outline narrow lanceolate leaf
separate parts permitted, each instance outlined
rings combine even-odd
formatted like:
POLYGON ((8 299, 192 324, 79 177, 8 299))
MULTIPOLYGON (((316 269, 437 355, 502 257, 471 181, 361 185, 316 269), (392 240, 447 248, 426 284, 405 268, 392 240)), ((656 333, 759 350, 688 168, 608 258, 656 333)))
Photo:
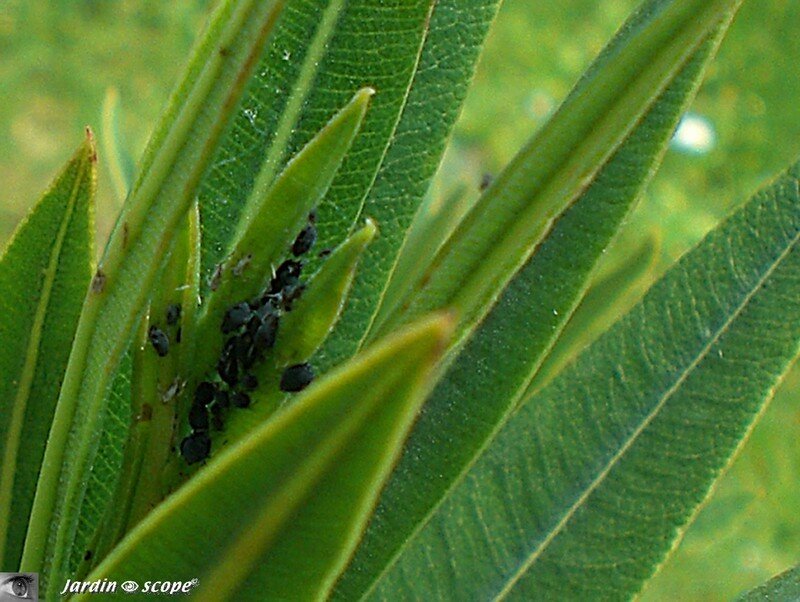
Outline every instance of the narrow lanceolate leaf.
MULTIPOLYGON (((419 529, 510 411, 519 403, 584 293, 595 266, 657 164, 682 112, 693 96, 703 71, 727 28, 728 20, 709 32, 706 40, 671 80, 667 88, 652 99, 650 108, 603 166, 576 202, 558 219, 537 250, 514 277, 484 320, 460 351, 436 387, 412 433, 401 460, 382 495, 379 508, 351 565, 336 589, 342 599, 350 599, 369 586, 415 530, 419 529)), ((645 10, 623 29, 605 51, 592 69, 600 70, 606 57, 620 51, 647 22, 645 10)))
POLYGON ((629 310, 642 296, 654 279, 654 272, 659 251, 659 241, 652 235, 645 240, 608 273, 597 276, 570 317, 553 348, 549 351, 543 364, 539 367, 533 380, 528 387, 528 392, 542 387, 584 348, 610 327, 613 322, 629 310))
POLYGON ((666 556, 753 425, 796 353, 800 337, 800 194, 798 165, 715 230, 651 289, 642 302, 541 391, 530 398, 509 419, 422 530, 409 540, 394 564, 377 581, 369 594, 376 599, 596 599, 627 599, 640 589, 666 556), (429 557, 448 557, 448 563, 430 564, 429 557))
POLYGON ((737 598, 737 602, 793 602, 800 599, 800 567, 795 567, 776 576, 760 586, 744 594, 737 598))
MULTIPOLYGON (((114 493, 114 488, 123 477, 123 452, 129 433, 129 426, 132 417, 131 410, 131 354, 127 353, 123 358, 117 373, 114 377, 102 421, 99 438, 98 449, 87 483, 85 500, 79 515, 75 538, 68 563, 68 574, 75 579, 81 579, 96 562, 98 554, 98 525, 103 521, 105 513, 114 493)), ((115 510, 120 511, 119 505, 115 510)))
POLYGON ((484 316, 502 288, 524 263, 552 226, 554 220, 576 201, 596 179, 601 168, 627 138, 686 64, 708 40, 708 35, 728 19, 741 0, 663 0, 647 3, 629 24, 624 44, 617 44, 597 62, 551 120, 525 147, 499 176, 469 213, 437 255, 430 268, 405 297, 385 300, 391 310, 383 323, 375 323, 371 336, 389 331, 399 323, 436 308, 453 307, 460 319, 456 341, 484 316))
POLYGON ((188 222, 178 233, 158 291, 158 298, 151 301, 149 315, 143 315, 132 344, 114 381, 103 427, 103 434, 92 470, 73 550, 80 560, 78 569, 69 571, 77 579, 81 579, 102 560, 114 544, 148 511, 170 491, 166 484, 165 457, 172 459, 173 432, 176 427, 175 415, 186 415, 175 407, 183 384, 177 374, 186 374, 185 365, 191 361, 193 336, 199 287, 199 216, 195 203, 188 213, 188 222), (164 328, 170 340, 171 349, 167 361, 157 358, 148 339, 149 320, 164 328), (180 310, 174 323, 166 324, 165 307, 179 303, 180 310), (162 309, 154 310, 153 305, 159 305, 162 309))
POLYGON ((185 486, 146 518, 88 579, 163 579, 164 573, 179 581, 199 578, 198 600, 222 600, 323 599, 355 546, 375 500, 430 385, 434 366, 446 346, 450 320, 441 316, 427 320, 383 342, 308 388, 291 407, 221 454, 185 486))
MULTIPOLYGON (((445 195, 430 193, 423 201, 409 228, 398 257, 383 295, 387 299, 397 298, 407 293, 408 289, 416 283, 429 267, 436 253, 454 230, 477 198, 477 193, 473 193, 464 184, 445 195)), ((389 304, 383 304, 375 315, 375 321, 379 323, 388 315, 389 304)))
POLYGON ((87 130, 86 140, 16 232, 0 259, 0 328, 3 337, 0 347, 0 485, 0 568, 13 571, 18 568, 36 483, 53 414, 93 261, 93 202, 96 174, 96 155, 91 133, 87 130))
POLYGON ((63 582, 90 468, 97 449, 97 433, 111 379, 130 342, 133 329, 145 306, 170 245, 172 236, 196 195, 196 190, 268 38, 282 6, 281 0, 262 2, 254 0, 225 0, 219 5, 197 50, 145 155, 142 171, 127 201, 87 293, 58 402, 33 505, 33 513, 23 556, 24 570, 42 573, 44 581, 63 582))
POLYGON ((344 316, 326 345, 321 362, 330 367, 353 354, 366 330, 406 230, 438 166, 445 144, 459 111, 482 44, 499 0, 393 0, 381 3, 374 0, 335 0, 328 2, 294 2, 279 23, 274 43, 259 68, 235 124, 200 192, 204 229, 204 278, 208 278, 222 258, 234 233, 238 216, 264 161, 270 162, 274 174, 320 130, 331 115, 364 85, 377 90, 361 133, 318 210, 319 248, 336 247, 364 218, 373 217, 381 231, 359 271, 344 316))
MULTIPOLYGON (((232 247, 226 258, 215 270, 213 287, 198 323, 197 338, 204 342, 195 363, 198 370, 209 370, 222 348, 223 339, 218 334, 225 310, 232 305, 258 296, 282 260, 288 256, 292 242, 297 234, 307 222, 309 214, 323 197, 352 144, 361 125, 374 90, 366 88, 359 91, 289 163, 277 179, 273 181, 266 173, 257 181, 240 217, 240 229, 231 241, 232 247)), ((266 164, 264 170, 269 171, 271 166, 266 164)))

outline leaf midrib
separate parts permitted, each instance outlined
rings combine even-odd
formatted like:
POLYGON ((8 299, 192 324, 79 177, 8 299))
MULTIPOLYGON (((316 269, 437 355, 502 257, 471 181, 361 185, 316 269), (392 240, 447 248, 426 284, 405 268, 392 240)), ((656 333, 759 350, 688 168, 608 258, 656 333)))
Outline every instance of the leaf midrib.
POLYGON ((14 480, 21 433, 39 357, 40 346, 45 319, 57 273, 58 265, 66 234, 72 219, 80 189, 87 175, 86 162, 90 159, 84 151, 77 169, 77 176, 70 193, 70 197, 53 246, 36 310, 19 383, 12 410, 4 453, 1 459, 0 478, 0 566, 5 554, 5 542, 11 520, 9 515, 13 493, 14 480))
MULTIPOLYGON (((708 355, 711 349, 728 330, 730 326, 739 316, 773 273, 800 240, 799 230, 743 298, 736 308, 710 338, 697 355, 679 375, 674 384, 667 389, 653 409, 628 438, 577 500, 567 510, 560 521, 536 549, 532 552, 493 600, 497 601, 504 600, 516 584, 563 530, 588 499, 590 495, 602 485, 605 478, 623 458, 628 450, 636 443, 640 436, 658 416, 665 405, 680 388, 693 372, 708 355)), ((797 179, 792 178, 795 196, 800 196, 800 189, 797 179)))
POLYGON ((267 190, 274 179, 279 163, 283 159, 288 148, 288 142, 297 125, 300 113, 304 102, 312 88, 315 74, 318 70, 327 49, 328 42, 335 31, 335 26, 344 7, 344 0, 335 0, 324 10, 319 26, 313 36, 289 98, 276 129, 276 133, 269 147, 262 168, 252 190, 267 190))

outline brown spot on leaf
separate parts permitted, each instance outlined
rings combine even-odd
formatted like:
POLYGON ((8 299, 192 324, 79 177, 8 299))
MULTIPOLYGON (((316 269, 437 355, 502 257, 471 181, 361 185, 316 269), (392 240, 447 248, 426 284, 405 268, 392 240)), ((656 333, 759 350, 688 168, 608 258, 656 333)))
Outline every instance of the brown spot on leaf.
POLYGON ((143 403, 140 414, 136 418, 138 422, 149 422, 152 418, 152 406, 147 403, 143 403))
POLYGON ((91 285, 91 289, 93 293, 98 294, 104 291, 107 278, 102 270, 98 269, 95 274, 92 280, 91 285))

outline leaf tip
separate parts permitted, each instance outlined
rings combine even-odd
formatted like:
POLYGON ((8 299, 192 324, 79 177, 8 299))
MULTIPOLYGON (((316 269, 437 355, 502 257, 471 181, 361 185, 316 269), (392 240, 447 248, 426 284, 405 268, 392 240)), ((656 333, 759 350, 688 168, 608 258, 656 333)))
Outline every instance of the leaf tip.
POLYGON ((85 135, 86 137, 85 144, 88 157, 91 163, 96 164, 97 162, 97 154, 95 137, 91 127, 87 125, 85 128, 85 135))
POLYGON ((433 355, 438 357, 444 354, 451 341, 457 325, 457 316, 455 312, 451 310, 444 310, 430 315, 421 325, 421 330, 426 331, 431 338, 434 344, 432 350, 433 355))
POLYGON ((363 117, 372 99, 376 92, 374 88, 366 86, 360 89, 356 92, 351 102, 351 104, 359 108, 358 113, 363 117))
POLYGON ((375 220, 370 217, 366 217, 364 226, 360 229, 359 235, 364 239, 365 243, 368 243, 375 238, 376 235, 379 234, 379 229, 375 220))

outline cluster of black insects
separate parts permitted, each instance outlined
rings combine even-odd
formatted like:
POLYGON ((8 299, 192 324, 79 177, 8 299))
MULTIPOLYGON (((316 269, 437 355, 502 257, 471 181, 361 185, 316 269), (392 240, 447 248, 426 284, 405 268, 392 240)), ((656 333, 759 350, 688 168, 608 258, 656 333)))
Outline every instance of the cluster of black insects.
MULTIPOLYGON (((181 441, 180 453, 189 465, 208 458, 211 447, 209 429, 222 430, 224 414, 231 408, 248 408, 251 402, 249 393, 258 386, 258 380, 251 371, 254 366, 263 360, 266 352, 274 346, 281 314, 292 310, 294 302, 301 296, 306 286, 300 279, 303 263, 300 259, 287 259, 276 270, 268 286, 258 297, 248 302, 238 303, 228 308, 221 323, 222 334, 228 336, 217 364, 219 382, 205 381, 197 385, 187 419, 193 431, 181 441)), ((301 391, 313 380, 314 374, 310 364, 305 363, 288 366, 281 375, 280 390, 287 392, 301 391)), ((313 211, 309 216, 309 222, 298 235, 291 246, 292 255, 297 258, 307 253, 315 243, 317 236, 313 211)), ((169 347, 168 335, 153 325, 149 332, 150 341, 160 357, 166 355, 169 347)), ((177 313, 173 316, 168 309, 167 324, 174 324, 181 314, 178 306, 177 313)), ((179 328, 176 340, 180 338, 179 328)))

